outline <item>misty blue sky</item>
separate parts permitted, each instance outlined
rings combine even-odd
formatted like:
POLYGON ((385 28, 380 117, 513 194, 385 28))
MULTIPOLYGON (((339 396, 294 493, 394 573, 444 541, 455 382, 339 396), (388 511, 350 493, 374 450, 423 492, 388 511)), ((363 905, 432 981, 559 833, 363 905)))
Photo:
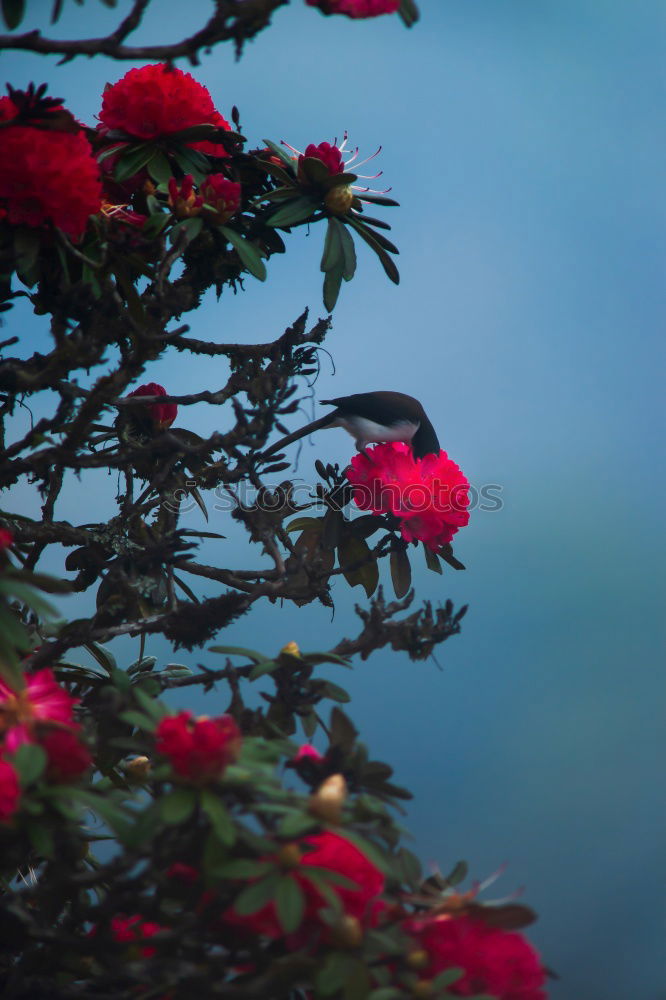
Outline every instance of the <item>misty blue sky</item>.
MULTIPOLYGON (((662 429, 666 134, 664 128, 666 6, 656 0, 422 0, 422 22, 408 33, 395 17, 358 22, 322 16, 295 0, 235 63, 231 49, 217 48, 195 72, 225 115, 235 103, 252 145, 267 137, 299 147, 348 132, 367 154, 383 146, 378 162, 401 208, 377 212, 393 224, 403 282, 392 287, 372 255, 360 250, 357 277, 343 289, 328 342, 337 370, 323 357, 317 399, 370 389, 399 389, 421 398, 448 452, 476 485, 501 484, 504 506, 498 513, 476 512, 454 543, 466 573, 416 571, 418 597, 471 604, 462 632, 437 653, 444 671, 387 652, 329 675, 352 692, 350 711, 373 755, 389 761, 416 796, 408 815, 419 855, 446 868, 463 856, 481 880, 507 861, 507 871, 489 895, 502 896, 521 886, 541 917, 529 934, 563 980, 551 988, 555 1000, 665 1000, 666 978, 663 960, 666 809, 664 787, 664 566, 662 429)), ((209 298, 189 320, 198 338, 252 341, 277 335, 308 305, 313 319, 324 314, 319 267, 323 230, 289 237, 286 257, 271 259, 265 285, 248 278, 244 295, 209 298)), ((364 595, 337 584, 336 610, 263 607, 225 632, 222 642, 274 651, 292 638, 306 649, 323 649, 358 630, 352 604, 364 595)), ((130 66, 96 60, 59 66, 35 55, 2 56, 2 77, 17 86, 45 80, 80 119, 93 123, 105 81, 115 82, 130 66)), ((224 363, 166 354, 145 376, 178 393, 219 388, 227 378, 224 363)), ((67 485, 58 516, 89 521, 114 508, 116 479, 101 473, 67 485)), ((179 38, 209 12, 209 3, 162 0, 137 39, 179 38)), ((206 544, 205 562, 247 565, 246 543, 224 512, 211 510, 211 527, 230 538, 206 544)), ((338 429, 303 445, 296 475, 309 481, 315 456, 346 464, 352 442, 338 429)), ((90 1, 74 9, 57 30, 105 32, 128 6, 121 1, 115 14, 90 1)), ((7 321, 7 335, 19 331, 24 354, 47 347, 46 324, 21 305, 7 321)), ((204 434, 228 425, 232 414, 203 404, 180 412, 178 423, 204 434)), ((187 693, 179 702, 213 713, 224 701, 187 693)), ((38 512, 36 499, 22 490, 11 502, 38 512)), ((118 654, 135 658, 137 643, 118 643, 118 654)), ((206 656, 178 653, 170 658, 196 664, 206 656)), ((168 647, 155 641, 148 651, 169 659, 168 647)), ((25 411, 16 417, 16 434, 28 427, 25 411)), ((196 508, 183 523, 202 528, 196 508)))

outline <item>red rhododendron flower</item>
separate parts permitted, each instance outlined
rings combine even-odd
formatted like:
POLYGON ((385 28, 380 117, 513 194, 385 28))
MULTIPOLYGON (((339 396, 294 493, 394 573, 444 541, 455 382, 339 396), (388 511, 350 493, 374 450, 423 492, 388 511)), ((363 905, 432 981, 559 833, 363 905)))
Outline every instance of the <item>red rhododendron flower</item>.
MULTIPOLYGON (((330 870, 347 878, 354 883, 354 888, 330 882, 331 889, 339 898, 345 915, 359 920, 361 924, 367 925, 372 922, 375 904, 384 887, 384 876, 365 856, 362 852, 342 836, 330 831, 304 838, 302 844, 310 849, 303 853, 290 873, 302 889, 306 902, 306 906, 302 926, 302 934, 308 937, 313 933, 319 934, 327 926, 319 917, 320 911, 330 906, 317 887, 307 876, 307 867, 312 866, 330 870)), ((232 909, 225 914, 226 921, 255 933, 273 938, 282 937, 284 933, 278 920, 273 902, 254 913, 246 916, 237 915, 232 909)))
POLYGON ((450 542, 457 531, 469 522, 469 482, 460 469, 444 452, 416 459, 408 445, 399 441, 379 444, 354 457, 346 475, 354 488, 354 501, 361 510, 392 514, 400 518, 401 534, 406 541, 422 540, 433 552, 450 542))
MULTIPOLYGON (((76 132, 43 129, 20 124, 0 129, 0 214, 5 215, 11 224, 38 227, 51 222, 76 241, 82 236, 90 216, 99 211, 102 191, 99 168, 89 143, 82 131, 76 132)), ((9 121, 16 115, 16 107, 9 98, 0 98, 0 120, 9 121)))
MULTIPOLYGON (((135 944, 153 936, 164 928, 152 921, 144 921, 139 915, 129 916, 119 915, 111 919, 110 928, 113 939, 119 943, 135 944)), ((139 950, 140 954, 146 958, 152 957, 158 951, 154 946, 144 945, 139 950)))
POLYGON ((233 718, 227 715, 216 718, 194 718, 190 712, 184 711, 175 716, 162 719, 156 731, 156 751, 168 759, 175 773, 181 777, 193 782, 202 783, 218 779, 228 764, 236 759, 240 748, 241 734, 233 718))
POLYGON ((210 174, 200 186, 200 193, 206 205, 212 208, 212 212, 205 210, 208 217, 214 222, 221 225, 234 215, 240 209, 241 185, 228 179, 221 174, 210 174))
POLYGON ((481 919, 464 914, 456 917, 445 914, 434 917, 408 920, 403 925, 404 929, 415 938, 417 947, 428 954, 428 964, 420 972, 423 978, 429 979, 450 968, 458 967, 464 970, 464 975, 446 988, 455 996, 473 996, 480 993, 487 994, 499 1000, 545 1000, 547 995, 544 989, 545 975, 538 954, 527 940, 520 934, 489 926, 481 919))
POLYGON ((36 725, 47 723, 71 728, 75 726, 72 709, 79 701, 67 693, 56 681, 53 672, 50 668, 45 668, 25 678, 27 684, 23 690, 15 691, 4 681, 0 679, 0 734, 5 733, 5 746, 11 753, 23 743, 34 741, 36 725))
POLYGON ((305 158, 311 158, 320 160, 327 168, 330 174, 343 173, 344 167, 341 148, 325 141, 317 145, 311 143, 306 147, 305 152, 298 157, 298 172, 300 180, 306 180, 302 170, 302 163, 305 158))
POLYGON ((204 201, 203 197, 194 192, 193 176, 187 173, 180 183, 173 177, 169 178, 168 187, 169 194, 168 204, 177 218, 182 219, 195 216, 199 214, 204 201))
POLYGON ((20 798, 20 788, 17 774, 13 766, 7 761, 0 759, 0 822, 7 822, 17 810, 20 798))
POLYGON ((90 768, 92 761, 90 754, 77 735, 78 729, 66 729, 52 726, 39 734, 38 742, 43 747, 47 754, 47 777, 57 783, 65 783, 78 778, 90 768))
POLYGON ((0 527, 0 553, 6 549, 11 547, 14 543, 14 537, 11 531, 0 527))
POLYGON ((307 5, 319 8, 324 14, 343 14, 351 18, 368 18, 397 12, 400 6, 400 0, 306 0, 307 5))
MULTIPOLYGON (((171 426, 177 416, 178 406, 174 403, 155 403, 139 408, 138 406, 132 416, 140 418, 146 414, 154 430, 164 430, 171 426)), ((164 387, 156 383, 149 383, 140 386, 128 394, 128 398, 146 396, 164 396, 168 394, 164 387)))
MULTIPOLYGON (((165 64, 155 64, 131 70, 116 83, 105 90, 100 118, 104 130, 118 129, 140 140, 150 140, 165 137, 194 126, 207 124, 230 130, 230 125, 215 108, 209 91, 188 73, 165 64)), ((186 144, 212 156, 225 157, 227 153, 222 145, 205 140, 186 144)))

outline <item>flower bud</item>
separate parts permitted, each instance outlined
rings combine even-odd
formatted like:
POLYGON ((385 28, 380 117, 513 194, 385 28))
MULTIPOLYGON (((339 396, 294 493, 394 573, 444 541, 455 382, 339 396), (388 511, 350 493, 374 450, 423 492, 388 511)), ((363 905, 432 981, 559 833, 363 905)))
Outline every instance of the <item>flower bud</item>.
POLYGON ((137 756, 123 765, 123 770, 128 779, 134 783, 143 783, 149 778, 152 770, 151 762, 147 756, 137 756))
POLYGON ((351 207, 354 196, 351 185, 336 185, 327 192, 324 199, 325 204, 329 211, 336 215, 346 215, 351 207))
POLYGON ((292 842, 282 846, 278 852, 277 857, 278 861, 282 867, 289 869, 297 867, 300 863, 302 854, 298 844, 292 842))
POLYGON ((296 657, 301 657, 300 649, 297 643, 293 641, 288 642, 285 646, 281 648, 280 652, 286 654, 296 657))
POLYGON ((406 957, 406 962, 409 967, 414 970, 420 970, 426 968, 429 962, 429 957, 428 952, 424 949, 416 949, 409 952, 406 957))
POLYGON ((330 936, 331 942, 335 947, 343 949, 354 949, 360 947, 363 941, 363 930, 359 919, 353 915, 345 914, 330 928, 330 936))
POLYGON ((433 994, 432 984, 430 980, 421 980, 412 986, 412 995, 419 1000, 428 1000, 433 994))
POLYGON ((341 822, 343 806, 347 796, 347 784, 342 774, 334 774, 329 777, 321 784, 310 798, 308 807, 308 811, 313 815, 329 823, 337 824, 341 822))

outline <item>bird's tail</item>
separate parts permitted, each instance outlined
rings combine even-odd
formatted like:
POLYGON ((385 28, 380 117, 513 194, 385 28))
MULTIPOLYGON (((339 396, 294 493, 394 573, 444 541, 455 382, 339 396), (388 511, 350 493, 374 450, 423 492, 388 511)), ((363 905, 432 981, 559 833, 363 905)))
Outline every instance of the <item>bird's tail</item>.
POLYGON ((327 426, 331 423, 334 418, 334 414, 330 413, 308 424, 296 431, 278 441, 263 452, 263 458, 269 457, 282 450, 292 443, 315 431, 327 426))

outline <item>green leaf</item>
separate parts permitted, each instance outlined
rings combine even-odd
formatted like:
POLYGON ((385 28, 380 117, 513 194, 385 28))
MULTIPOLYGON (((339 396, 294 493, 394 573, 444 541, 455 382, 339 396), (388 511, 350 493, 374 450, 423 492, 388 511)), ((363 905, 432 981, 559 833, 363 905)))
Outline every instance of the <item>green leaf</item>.
POLYGON ((29 821, 26 825, 29 839, 34 849, 39 856, 45 858, 53 858, 55 854, 55 846, 53 834, 51 830, 41 822, 37 821, 29 821))
POLYGON ((402 846, 398 852, 398 860, 402 875, 402 879, 405 884, 415 887, 419 884, 422 873, 422 868, 419 859, 411 852, 402 846))
POLYGON ((387 207, 398 207, 399 203, 394 200, 383 196, 363 194, 362 201, 387 207))
POLYGON ((302 196, 290 200, 274 213, 266 219, 266 224, 273 227, 279 227, 286 228, 304 222, 311 217, 319 206, 319 202, 310 196, 302 196))
POLYGON ((172 169, 168 159, 162 151, 156 151, 147 164, 147 169, 150 176, 157 184, 163 183, 167 183, 173 175, 172 169))
POLYGON ((430 549, 423 543, 422 543, 426 561, 427 568, 441 575, 443 571, 437 554, 430 549))
POLYGON ((247 859, 237 859, 223 863, 215 868, 215 875, 220 878, 246 880, 259 878, 274 870, 275 866, 272 862, 247 859))
POLYGON ((142 685, 146 686, 149 682, 160 683, 154 678, 140 678, 134 686, 133 691, 134 696, 139 705, 155 722, 159 722, 167 713, 166 707, 158 701, 146 691, 142 685))
POLYGON ((325 696, 331 700, 341 703, 348 703, 351 699, 350 695, 343 689, 339 686, 329 681, 325 681, 322 690, 325 696))
POLYGON ((372 558, 368 544, 363 540, 350 535, 344 539, 338 550, 339 563, 345 578, 350 586, 360 585, 364 587, 367 596, 370 597, 377 587, 379 580, 379 572, 376 560, 372 558))
POLYGON ((289 532, 301 531, 314 525, 321 525, 323 518, 305 517, 297 517, 286 526, 286 530, 289 532))
POLYGON ((458 967, 452 967, 442 972, 433 978, 432 985, 434 991, 447 987, 458 981, 465 973, 465 969, 458 967))
POLYGON ((344 266, 343 277, 345 281, 349 281, 353 278, 357 264, 355 246, 349 230, 345 224, 336 219, 330 221, 335 221, 341 230, 340 236, 344 259, 344 266))
POLYGON ((340 229, 344 228, 338 220, 334 218, 329 218, 320 268, 321 272, 327 272, 344 267, 344 255, 340 233, 340 229))
POLYGON ((140 170, 144 168, 151 159, 155 153, 155 147, 151 144, 140 144, 127 147, 120 155, 114 171, 114 178, 118 183, 129 179, 138 174, 140 170))
POLYGON ((337 302, 343 278, 344 270, 342 265, 328 271, 327 270, 323 285, 323 302, 326 309, 329 313, 333 310, 337 302))
POLYGON ((257 663, 266 661, 266 656, 253 650, 242 647, 230 646, 217 646, 209 647, 208 652, 230 655, 238 655, 243 656, 257 663))
POLYGON ((184 220, 178 223, 170 230, 169 237, 170 242, 173 244, 178 236, 181 232, 185 233, 187 243, 190 243, 199 236, 203 228, 203 220, 199 217, 192 217, 184 220))
POLYGON ((392 580, 396 597, 401 598, 408 592, 411 584, 411 568, 406 549, 401 547, 391 551, 390 558, 390 565, 392 580))
POLYGON ((276 832, 279 837, 284 838, 296 838, 311 832, 320 825, 318 820, 309 815, 301 813, 294 813, 285 817, 278 826, 276 832))
POLYGON ((420 14, 418 8, 413 0, 402 0, 398 10, 398 14, 407 28, 411 28, 420 18, 420 14))
POLYGON ((368 995, 367 1000, 401 1000, 405 995, 401 990, 394 987, 381 987, 378 989, 374 990, 368 995))
POLYGON ((305 911, 305 897, 300 886, 293 875, 285 874, 278 883, 275 898, 276 911, 279 922, 286 935, 292 933, 300 927, 305 911))
POLYGON ((195 789, 179 787, 171 791, 160 800, 160 814, 163 821, 169 825, 177 825, 188 819, 194 811, 197 799, 195 789))
POLYGON ((22 21, 25 13, 25 0, 2 0, 2 12, 7 28, 11 31, 18 27, 22 21))
POLYGON ((264 139, 263 141, 268 148, 292 170, 294 169, 295 163, 291 156, 280 146, 270 140, 264 139))
POLYGON ((236 898, 233 904, 234 910, 241 916, 251 915, 261 909, 274 898, 277 887, 282 877, 280 871, 274 870, 264 878, 246 887, 236 898))
POLYGON ((210 171, 210 161, 205 155, 185 145, 178 144, 177 147, 174 143, 173 154, 178 166, 182 169, 185 174, 190 173, 193 177, 196 184, 201 184, 210 171))
POLYGON ((465 570, 465 565, 454 556, 452 546, 449 544, 445 544, 437 553, 441 559, 442 559, 455 570, 465 570))
POLYGON ((355 219, 350 216, 349 223, 358 233, 364 241, 368 244, 378 257, 382 266, 390 280, 396 284, 399 284, 400 278, 398 270, 395 264, 388 254, 380 244, 374 233, 373 233, 355 219))
POLYGON ((117 667, 117 663, 113 654, 103 646, 95 642, 84 644, 84 648, 88 651, 110 676, 117 667))
POLYGON ((454 887, 464 880, 468 873, 468 864, 463 860, 457 862, 453 869, 444 879, 446 885, 450 887, 454 887))
POLYGON ((318 158, 305 156, 298 162, 298 170, 304 175, 306 180, 309 184, 321 187, 327 183, 331 178, 331 174, 327 166, 318 158))
POLYGON ((47 755, 44 749, 36 744, 23 744, 15 752, 13 762, 19 776, 21 785, 23 789, 38 779, 43 773, 47 764, 47 755))
POLYGON ((264 675, 274 672, 281 665, 275 660, 271 659, 255 665, 252 669, 249 675, 249 680, 253 681, 264 675))
POLYGON ((351 956, 342 952, 329 952, 315 977, 315 984, 317 993, 326 996, 336 993, 344 987, 350 972, 354 960, 351 956))
POLYGON ((254 246, 251 242, 245 239, 232 229, 226 226, 219 226, 218 229, 234 247, 244 267, 260 281, 265 281, 267 274, 266 267, 258 248, 254 246))
POLYGON ((204 789, 201 793, 201 808, 207 816, 218 839, 226 846, 231 846, 235 842, 236 836, 235 828, 232 819, 220 798, 210 790, 204 789))

